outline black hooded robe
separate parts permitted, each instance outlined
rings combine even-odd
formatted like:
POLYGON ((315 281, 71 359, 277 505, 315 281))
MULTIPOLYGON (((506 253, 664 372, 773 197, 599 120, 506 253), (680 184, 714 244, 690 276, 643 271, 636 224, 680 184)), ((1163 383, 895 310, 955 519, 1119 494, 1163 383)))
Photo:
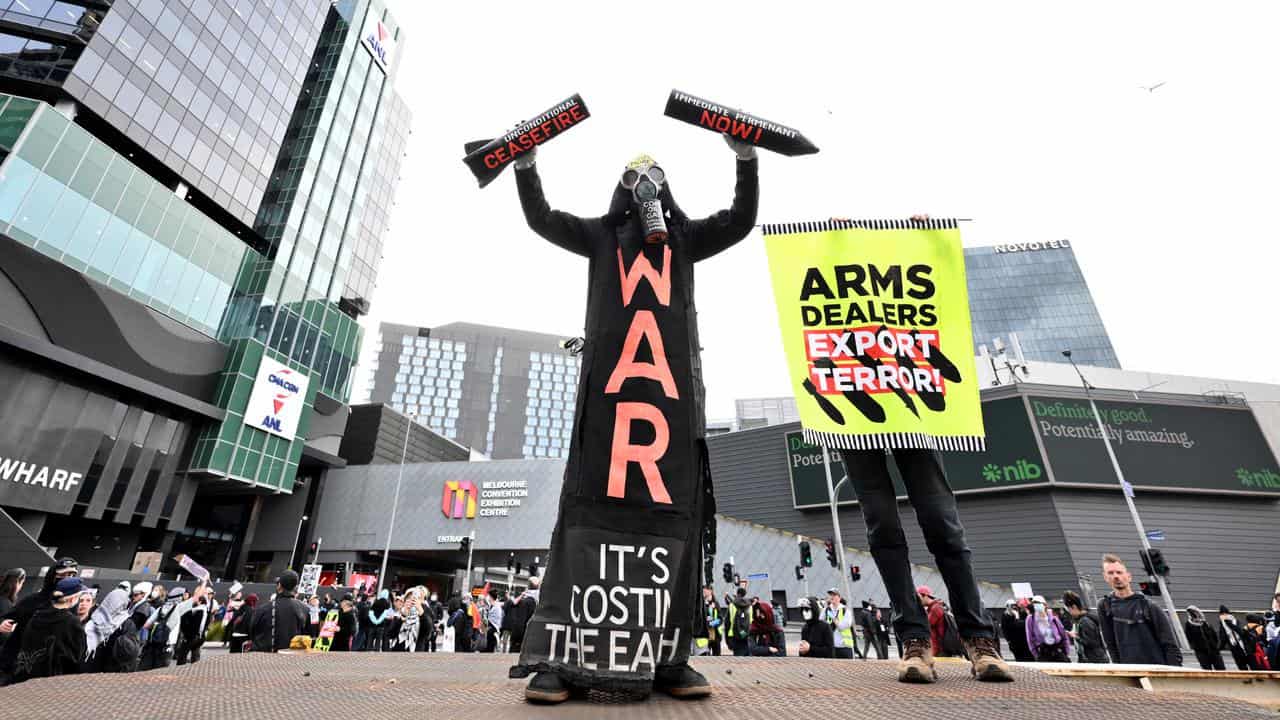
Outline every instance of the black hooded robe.
POLYGON ((697 624, 701 624, 700 569, 704 550, 714 553, 714 505, 706 453, 704 399, 694 301, 694 263, 721 252, 746 237, 755 225, 758 194, 757 160, 738 160, 733 207, 697 221, 683 215, 665 185, 659 196, 669 218, 667 243, 646 243, 628 191, 617 186, 608 215, 582 219, 548 207, 535 167, 516 170, 518 191, 529 227, 553 244, 589 259, 586 331, 570 451, 541 597, 527 631, 514 677, 551 670, 574 686, 648 692, 656 667, 686 662, 697 624))

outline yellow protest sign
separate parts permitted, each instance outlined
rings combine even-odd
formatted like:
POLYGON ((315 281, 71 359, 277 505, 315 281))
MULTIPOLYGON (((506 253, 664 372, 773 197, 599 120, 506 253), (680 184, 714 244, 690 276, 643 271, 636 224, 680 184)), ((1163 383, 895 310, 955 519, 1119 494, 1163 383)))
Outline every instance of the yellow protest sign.
POLYGON ((764 225, 764 236, 786 358, 806 441, 832 448, 928 448, 942 450, 983 450, 985 440, 975 369, 963 253, 956 220, 834 220, 823 222, 764 225))

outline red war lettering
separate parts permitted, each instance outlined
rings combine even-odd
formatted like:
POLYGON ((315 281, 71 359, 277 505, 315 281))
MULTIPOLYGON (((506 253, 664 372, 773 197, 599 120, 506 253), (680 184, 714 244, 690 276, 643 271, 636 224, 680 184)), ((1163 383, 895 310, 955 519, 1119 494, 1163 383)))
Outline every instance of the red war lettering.
POLYGON ((715 117, 715 129, 721 132, 729 132, 733 121, 727 116, 720 115, 715 117))
POLYGON ((492 169, 498 167, 499 164, 493 152, 484 156, 484 163, 486 167, 492 169))
POLYGON ((732 123, 730 133, 733 137, 739 137, 744 140, 748 140, 750 136, 753 127, 747 123, 734 120, 732 123))
POLYGON ((661 383, 665 396, 672 399, 679 399, 677 387, 666 359, 663 341, 654 313, 649 310, 640 310, 635 313, 623 346, 621 357, 611 374, 605 389, 606 394, 619 393, 626 379, 633 377, 647 378, 661 383), (636 358, 641 338, 647 339, 654 359, 653 363, 638 362, 636 358))
POLYGON ((666 419, 658 408, 648 403, 634 402, 619 402, 616 407, 607 495, 614 498, 625 498, 627 466, 632 462, 639 463, 651 497, 656 503, 673 504, 667 490, 656 462, 663 457, 669 445, 669 429, 666 419), (655 429, 655 441, 649 445, 631 445, 631 423, 637 420, 649 422, 655 429))
POLYGON ((581 112, 581 106, 575 105, 572 109, 568 111, 570 115, 575 122, 579 121, 583 119, 581 112))
POLYGON ((762 134, 762 128, 757 128, 756 130, 754 142, 755 144, 759 144, 762 134))
POLYGON ((629 306, 641 279, 647 279, 652 287, 659 303, 665 307, 670 305, 671 285, 670 269, 671 265, 671 246, 664 244, 663 269, 661 273, 655 270, 645 255, 640 252, 629 270, 625 267, 620 247, 617 252, 622 293, 623 307, 629 306))

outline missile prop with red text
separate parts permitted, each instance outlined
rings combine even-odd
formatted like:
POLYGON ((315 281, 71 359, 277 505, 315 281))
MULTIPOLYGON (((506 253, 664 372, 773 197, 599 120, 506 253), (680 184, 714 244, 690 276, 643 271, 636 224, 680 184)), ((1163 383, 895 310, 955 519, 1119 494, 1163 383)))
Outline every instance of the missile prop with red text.
POLYGON ((463 161, 471 170, 477 179, 481 188, 485 187, 521 155, 557 136, 588 118, 590 114, 580 95, 575 94, 530 120, 519 123, 515 128, 496 138, 466 143, 463 161))
POLYGON ((733 108, 699 98, 673 89, 663 112, 667 116, 717 133, 726 134, 738 140, 788 156, 796 156, 816 153, 820 150, 797 130, 749 114, 733 108))

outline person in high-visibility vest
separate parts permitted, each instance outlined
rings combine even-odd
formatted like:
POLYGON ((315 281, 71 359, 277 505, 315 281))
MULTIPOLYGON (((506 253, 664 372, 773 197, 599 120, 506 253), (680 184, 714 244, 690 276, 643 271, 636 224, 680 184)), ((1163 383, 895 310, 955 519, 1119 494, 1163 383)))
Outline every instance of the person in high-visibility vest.
POLYGON ((721 639, 723 623, 721 616, 721 608, 715 597, 713 587, 707 584, 703 589, 705 623, 703 627, 703 634, 695 639, 695 644, 700 655, 710 654, 716 656, 721 655, 721 639))
POLYGON ((832 588, 827 592, 828 600, 825 616, 826 621, 832 626, 834 638, 834 657, 838 659, 852 659, 854 654, 855 642, 852 629, 854 619, 853 614, 844 603, 838 589, 832 588))
POLYGON ((749 630, 753 617, 751 604, 746 596, 746 588, 739 587, 735 598, 730 601, 726 597, 728 621, 726 625, 726 641, 735 656, 750 656, 750 649, 749 630))

